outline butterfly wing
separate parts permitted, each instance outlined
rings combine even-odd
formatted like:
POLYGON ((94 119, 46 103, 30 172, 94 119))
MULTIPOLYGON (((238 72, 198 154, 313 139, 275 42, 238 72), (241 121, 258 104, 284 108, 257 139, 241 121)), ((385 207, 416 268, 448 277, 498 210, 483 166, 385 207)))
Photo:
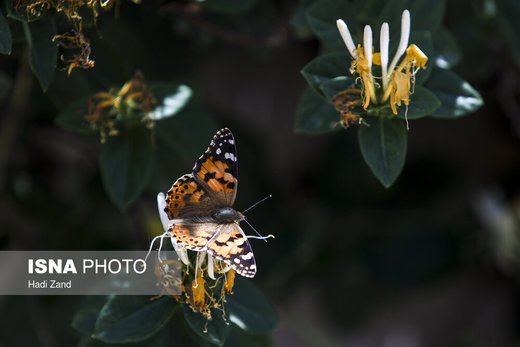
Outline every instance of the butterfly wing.
POLYGON ((224 128, 215 135, 208 148, 196 162, 192 174, 188 174, 181 177, 173 184, 167 194, 165 211, 170 219, 182 219, 191 217, 208 215, 213 210, 221 207, 233 205, 237 191, 237 161, 235 142, 230 129, 224 128))
POLYGON ((234 138, 230 130, 225 127, 215 135, 208 148, 197 161, 193 169, 193 175, 196 181, 201 184, 218 206, 232 206, 236 198, 238 181, 237 178, 237 156, 234 138))
POLYGON ((254 277, 256 273, 256 262, 250 245, 244 233, 238 224, 234 223, 227 224, 207 223, 181 223, 172 224, 168 230, 178 243, 188 249, 196 251, 205 251, 213 256, 229 265, 239 274, 246 277, 254 277))
POLYGON ((164 210, 167 213, 169 220, 187 218, 207 213, 214 207, 214 203, 207 192, 194 178, 192 174, 181 176, 174 184, 173 184, 166 197, 166 206, 164 210))

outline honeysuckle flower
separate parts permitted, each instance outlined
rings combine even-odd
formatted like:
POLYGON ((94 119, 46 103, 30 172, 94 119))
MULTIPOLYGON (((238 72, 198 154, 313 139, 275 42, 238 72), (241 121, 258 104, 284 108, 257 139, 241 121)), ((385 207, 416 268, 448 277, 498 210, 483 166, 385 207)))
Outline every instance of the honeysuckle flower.
MULTIPOLYGON (((166 205, 165 194, 161 192, 157 196, 157 202, 160 219, 164 229, 164 233, 154 238, 151 243, 150 250, 152 249, 156 240, 160 238, 159 255, 162 248, 164 238, 169 238, 173 247, 179 258, 184 265, 182 273, 182 295, 173 295, 178 301, 187 303, 194 311, 200 312, 209 319, 211 318, 211 308, 216 308, 222 310, 226 294, 232 294, 232 289, 234 284, 235 272, 230 266, 215 258, 205 251, 194 251, 188 250, 176 242, 168 230, 172 222, 168 217, 164 209, 166 205)), ((172 283, 167 271, 168 261, 162 261, 161 258, 155 273, 159 279, 159 284, 164 286, 165 292, 169 294, 169 287, 172 283)))
POLYGON ((107 136, 115 136, 119 134, 117 127, 119 123, 125 123, 129 124, 138 122, 143 123, 150 129, 154 127, 155 122, 150 116, 150 112, 156 103, 155 99, 148 85, 145 83, 143 74, 139 71, 136 71, 133 77, 118 90, 113 88, 107 92, 99 92, 94 94, 88 101, 88 111, 84 118, 89 124, 90 128, 100 131, 101 143, 106 141, 107 136))
MULTIPOLYGON (((408 10, 404 10, 401 19, 401 32, 399 44, 396 52, 389 66, 389 26, 386 22, 382 24, 380 32, 380 52, 374 53, 372 41, 372 28, 367 24, 364 29, 363 45, 359 44, 355 46, 347 25, 343 20, 338 19, 336 23, 340 34, 353 60, 351 64, 350 73, 358 77, 361 82, 361 90, 362 106, 365 111, 371 105, 380 105, 389 101, 393 113, 397 115, 397 106, 404 104, 408 106, 415 81, 415 75, 420 68, 426 68, 427 56, 414 44, 408 45, 410 30, 410 14, 408 10), (373 65, 381 65, 381 76, 374 76, 373 65), (404 53, 405 57, 399 62, 404 53)), ((353 107, 359 104, 351 104, 347 109, 351 111, 353 107)))

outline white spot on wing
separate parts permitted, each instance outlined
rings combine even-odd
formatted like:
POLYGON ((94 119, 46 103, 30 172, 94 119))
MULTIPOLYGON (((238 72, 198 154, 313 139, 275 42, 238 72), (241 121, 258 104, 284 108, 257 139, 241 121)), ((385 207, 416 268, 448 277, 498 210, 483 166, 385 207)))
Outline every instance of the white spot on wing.
POLYGON ((236 161, 236 158, 234 154, 232 153, 225 153, 225 155, 224 155, 226 159, 231 159, 232 161, 236 161))

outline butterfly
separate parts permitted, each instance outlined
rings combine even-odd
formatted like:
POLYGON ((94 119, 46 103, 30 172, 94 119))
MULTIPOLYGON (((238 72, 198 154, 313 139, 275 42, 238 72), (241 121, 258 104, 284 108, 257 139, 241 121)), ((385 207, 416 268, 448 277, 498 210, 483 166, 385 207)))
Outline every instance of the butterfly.
POLYGON ((229 129, 225 128, 216 133, 207 150, 199 157, 194 166, 191 174, 185 174, 175 182, 167 194, 165 211, 171 223, 168 231, 177 243, 189 250, 206 252, 229 265, 239 274, 246 277, 254 277, 256 273, 256 262, 250 245, 243 231, 239 226, 239 222, 245 220, 245 216, 232 208, 237 194, 237 157, 234 137, 229 129))

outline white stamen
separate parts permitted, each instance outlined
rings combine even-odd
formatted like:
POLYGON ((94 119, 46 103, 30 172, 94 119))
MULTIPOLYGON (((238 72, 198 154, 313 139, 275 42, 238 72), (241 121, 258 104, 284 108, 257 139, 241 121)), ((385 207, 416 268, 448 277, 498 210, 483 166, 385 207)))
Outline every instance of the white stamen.
POLYGON ((380 52, 381 62, 383 81, 383 88, 385 91, 389 80, 389 76, 387 76, 387 71, 389 48, 389 26, 386 22, 382 24, 380 34, 380 52))
POLYGON ((190 264, 187 254, 187 250, 183 247, 180 246, 175 240, 171 234, 170 235, 170 239, 173 247, 180 259, 185 265, 189 266, 190 264))
MULTIPOLYGON (((226 273, 227 272, 232 268, 229 264, 225 263, 224 262, 225 266, 225 267, 222 268, 222 272, 226 273)), ((222 267, 222 262, 220 262, 220 266, 222 267)))
POLYGON ((195 284, 193 287, 193 288, 197 288, 198 286, 198 281, 197 272, 202 270, 201 268, 203 260, 204 252, 199 252, 196 259, 195 274, 195 284))
POLYGON ((144 260, 146 261, 151 252, 153 248, 153 246, 155 242, 158 238, 168 237, 169 233, 167 232, 164 233, 153 238, 150 244, 149 250, 146 255, 144 260))
POLYGON ((162 261, 160 254, 162 254, 159 252, 161 252, 163 244, 164 238, 165 237, 161 237, 160 240, 160 242, 157 257, 158 255, 158 262, 161 263, 162 261))
POLYGON ((214 273, 214 259, 212 255, 208 253, 208 260, 207 258, 208 264, 208 274, 210 278, 214 280, 216 279, 214 273))
POLYGON ((389 69, 389 73, 392 73, 399 59, 405 52, 408 45, 410 30, 410 14, 408 10, 404 10, 402 14, 401 23, 401 35, 399 45, 396 53, 390 65, 389 69))
POLYGON ((364 38, 363 40, 365 57, 366 57, 369 69, 371 69, 372 63, 372 52, 373 48, 372 46, 373 42, 372 37, 372 31, 370 26, 366 25, 364 29, 364 38))
POLYGON ((351 55, 356 60, 358 56, 356 52, 354 51, 356 48, 350 33, 348 27, 344 21, 340 19, 338 19, 336 23, 337 23, 337 27, 340 34, 345 44, 351 55))

